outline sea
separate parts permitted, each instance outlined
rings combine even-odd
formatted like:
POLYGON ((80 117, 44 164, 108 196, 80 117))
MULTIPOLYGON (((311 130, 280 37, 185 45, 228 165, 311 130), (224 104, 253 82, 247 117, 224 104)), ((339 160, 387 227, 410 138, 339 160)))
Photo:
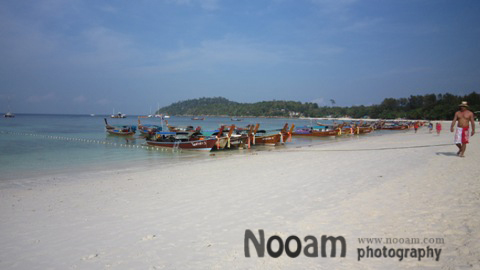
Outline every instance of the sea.
MULTIPOLYGON (((144 138, 137 134, 127 140, 126 137, 111 135, 105 131, 104 118, 112 125, 137 125, 138 117, 134 115, 119 119, 113 119, 106 115, 68 115, 16 114, 14 118, 0 118, 0 181, 24 179, 33 179, 45 176, 61 174, 75 174, 87 171, 113 170, 118 169, 160 167, 182 162, 189 162, 200 159, 209 159, 232 155, 248 155, 255 151, 279 151, 290 148, 300 147, 317 144, 334 143, 355 139, 355 137, 381 135, 382 131, 364 135, 317 138, 293 137, 293 141, 277 147, 266 146, 234 151, 218 151, 214 153, 202 151, 176 151, 147 146, 144 138)), ((299 127, 316 125, 317 120, 309 119, 251 118, 244 118, 240 121, 233 121, 228 117, 207 117, 203 120, 194 120, 190 117, 171 116, 168 120, 169 124, 175 126, 201 126, 203 130, 215 130, 222 124, 242 126, 259 123, 261 129, 274 131, 282 128, 285 123, 294 124, 299 127)), ((148 124, 163 125, 165 130, 165 123, 159 118, 141 118, 142 124, 148 124)), ((330 123, 328 120, 321 123, 330 123)))

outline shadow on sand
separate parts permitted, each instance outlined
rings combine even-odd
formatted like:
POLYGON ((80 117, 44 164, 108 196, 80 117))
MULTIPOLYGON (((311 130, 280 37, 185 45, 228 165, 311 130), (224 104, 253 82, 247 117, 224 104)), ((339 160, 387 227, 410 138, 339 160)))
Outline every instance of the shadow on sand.
POLYGON ((452 156, 453 156, 457 157, 457 153, 455 152, 436 152, 436 155, 452 156))

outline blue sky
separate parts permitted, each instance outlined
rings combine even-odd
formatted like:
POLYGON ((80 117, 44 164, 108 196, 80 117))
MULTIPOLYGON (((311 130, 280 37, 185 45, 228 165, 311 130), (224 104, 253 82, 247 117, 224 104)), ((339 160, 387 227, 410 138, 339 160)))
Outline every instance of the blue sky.
POLYGON ((340 106, 377 104, 387 97, 395 98, 434 93, 466 94, 473 91, 480 92, 480 1, 472 0, 254 0, 163 0, 115 1, 57 0, 7 1, 0 1, 0 112, 9 104, 13 112, 38 113, 111 113, 113 108, 128 114, 143 114, 156 107, 191 98, 221 96, 240 102, 253 102, 265 100, 293 100, 328 105, 331 98, 340 106))

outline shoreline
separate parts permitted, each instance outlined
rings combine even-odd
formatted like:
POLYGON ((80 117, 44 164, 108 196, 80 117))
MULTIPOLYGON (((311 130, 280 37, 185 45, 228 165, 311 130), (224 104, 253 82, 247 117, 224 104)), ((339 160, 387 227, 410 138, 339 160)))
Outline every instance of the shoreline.
MULTIPOLYGON (((239 268, 259 269, 272 268, 292 269, 325 267, 330 268, 359 269, 412 267, 433 268, 467 267, 479 264, 480 252, 480 188, 477 165, 480 160, 480 136, 472 136, 465 158, 455 157, 456 148, 453 144, 453 134, 446 130, 439 136, 427 133, 425 126, 416 134, 412 132, 359 138, 335 143, 287 148, 276 151, 260 151, 246 155, 216 156, 211 159, 174 164, 166 168, 152 168, 146 170, 95 172, 67 176, 63 179, 50 180, 47 185, 17 186, 0 189, 2 219, 0 223, 0 267, 5 269, 76 268, 224 269, 239 268), (347 239, 347 258, 306 258, 302 255, 294 259, 284 255, 279 258, 245 258, 243 251, 243 238, 246 228, 255 232, 264 228, 266 236, 279 235, 284 239, 290 235, 338 235, 347 239), (357 260, 356 251, 361 245, 355 240, 362 237, 421 237, 444 238, 445 245, 431 245, 442 249, 440 261, 406 259, 400 262, 390 258, 357 260)), ((393 248, 406 247, 401 245, 389 245, 393 248)))

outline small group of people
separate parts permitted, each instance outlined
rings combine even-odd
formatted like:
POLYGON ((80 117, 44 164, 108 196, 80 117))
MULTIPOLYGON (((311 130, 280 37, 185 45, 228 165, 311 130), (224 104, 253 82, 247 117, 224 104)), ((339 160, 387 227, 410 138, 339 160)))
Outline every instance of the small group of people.
MULTIPOLYGON (((437 135, 439 135, 442 129, 442 124, 439 122, 437 122, 436 125, 436 129, 437 135)), ((429 126, 429 132, 432 133, 433 131, 433 123, 429 122, 428 128, 429 126)))

